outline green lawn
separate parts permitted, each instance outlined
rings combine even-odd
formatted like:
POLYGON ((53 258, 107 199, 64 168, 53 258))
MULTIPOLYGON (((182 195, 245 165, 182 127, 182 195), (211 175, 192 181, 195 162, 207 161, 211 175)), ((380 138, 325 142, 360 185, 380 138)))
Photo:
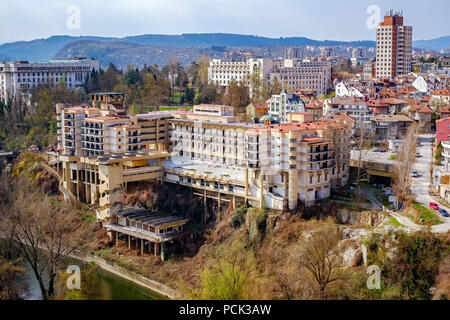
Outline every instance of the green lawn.
POLYGON ((418 211, 419 215, 419 220, 424 220, 423 224, 430 224, 434 225, 441 224, 442 222, 433 211, 418 203, 415 202, 411 205, 418 211))
POLYGON ((395 226, 398 227, 404 227, 404 225, 399 222, 398 221, 396 218, 392 217, 388 220, 390 221, 387 223, 395 226))

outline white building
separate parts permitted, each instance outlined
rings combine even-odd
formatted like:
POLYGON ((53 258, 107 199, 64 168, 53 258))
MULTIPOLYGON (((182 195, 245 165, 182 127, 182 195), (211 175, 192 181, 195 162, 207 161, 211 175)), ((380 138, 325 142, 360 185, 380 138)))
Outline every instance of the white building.
POLYGON ((284 123, 288 122, 287 114, 294 112, 305 112, 305 105, 302 99, 298 96, 292 93, 288 93, 284 90, 278 95, 272 95, 268 101, 270 109, 269 111, 269 115, 280 123, 284 123))
POLYGON ((75 59, 73 60, 53 60, 43 63, 29 63, 28 61, 6 62, 0 63, 0 100, 6 102, 7 100, 16 98, 20 94, 28 94, 30 89, 38 88, 40 86, 45 86, 54 87, 63 80, 69 89, 74 89, 83 85, 87 75, 92 69, 99 70, 99 61, 87 59, 75 59))
POLYGON ((314 91, 318 94, 326 94, 331 85, 331 63, 327 62, 304 62, 299 59, 289 59, 277 60, 265 58, 263 59, 250 59, 245 62, 225 62, 218 59, 213 59, 210 63, 208 70, 208 81, 217 85, 227 87, 232 80, 238 81, 243 81, 249 84, 251 77, 257 74, 263 82, 271 84, 276 78, 282 84, 284 88, 290 88, 293 90, 309 90, 314 91))
POLYGON ((354 97, 363 98, 364 96, 359 90, 353 87, 347 87, 347 86, 344 82, 340 82, 336 85, 335 90, 335 92, 337 97, 354 97))

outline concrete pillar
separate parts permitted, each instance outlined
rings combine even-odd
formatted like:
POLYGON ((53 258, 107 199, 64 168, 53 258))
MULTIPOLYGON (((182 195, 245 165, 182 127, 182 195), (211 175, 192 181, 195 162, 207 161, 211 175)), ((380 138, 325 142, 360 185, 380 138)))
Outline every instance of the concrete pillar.
POLYGON ((132 236, 128 235, 128 249, 131 250, 131 237, 132 236))
POLYGON ((144 253, 144 239, 141 239, 141 255, 145 254, 144 253))
POLYGON ((157 256, 159 252, 159 243, 155 242, 154 245, 154 256, 157 256))
POLYGON ((264 175, 261 170, 259 177, 260 193, 259 200, 259 207, 262 208, 264 207, 264 175))
POLYGON ((118 247, 119 243, 119 232, 116 231, 115 234, 115 246, 118 247))
POLYGON ((202 191, 204 192, 203 197, 204 211, 204 215, 203 219, 205 224, 206 224, 207 214, 207 191, 205 190, 202 191))
POLYGON ((236 198, 233 194, 232 198, 232 202, 233 210, 236 209, 236 198))
POLYGON ((289 209, 293 211, 296 207, 298 202, 298 189, 297 191, 298 185, 298 171, 294 169, 289 171, 289 179, 288 186, 289 184, 288 193, 288 201, 289 209))
POLYGON ((249 184, 248 182, 249 172, 247 167, 245 170, 245 201, 247 201, 248 195, 249 184))
POLYGON ((161 254, 161 261, 165 262, 163 261, 165 261, 165 256, 164 243, 161 243, 161 248, 160 252, 161 250, 160 256, 161 254))
POLYGON ((221 195, 219 190, 218 195, 218 210, 220 213, 221 207, 221 195))

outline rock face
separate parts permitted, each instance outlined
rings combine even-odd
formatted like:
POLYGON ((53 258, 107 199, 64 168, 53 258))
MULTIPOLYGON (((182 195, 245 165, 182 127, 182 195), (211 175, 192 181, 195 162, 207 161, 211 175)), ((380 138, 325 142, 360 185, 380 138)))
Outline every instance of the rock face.
POLYGON ((379 225, 385 218, 385 214, 381 212, 371 211, 366 211, 360 212, 350 211, 346 209, 340 209, 336 215, 337 220, 342 224, 353 225, 369 225, 373 227, 379 225))
POLYGON ((361 244, 356 241, 352 240, 343 240, 340 245, 342 252, 342 257, 344 262, 347 267, 355 267, 359 266, 364 262, 363 251, 361 247, 361 244))

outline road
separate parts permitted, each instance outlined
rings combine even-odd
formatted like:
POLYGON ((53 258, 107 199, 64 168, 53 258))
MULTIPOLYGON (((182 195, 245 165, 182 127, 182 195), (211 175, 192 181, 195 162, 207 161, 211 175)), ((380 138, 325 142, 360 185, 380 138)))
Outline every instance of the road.
MULTIPOLYGON (((430 170, 432 158, 431 144, 435 137, 434 135, 424 134, 419 136, 419 140, 422 146, 417 147, 417 153, 419 153, 423 156, 420 158, 416 158, 416 161, 414 165, 414 170, 417 170, 420 176, 417 178, 413 178, 411 190, 415 197, 417 202, 428 208, 430 202, 435 202, 428 193, 430 181, 430 170)), ((440 218, 445 223, 431 227, 433 232, 439 233, 442 232, 447 232, 450 228, 450 217, 444 217, 439 214, 440 218)), ((410 221, 410 223, 404 224, 412 227, 415 225, 414 229, 419 226, 410 221)), ((440 207, 446 209, 450 214, 450 208, 444 206, 439 204, 440 207)))

